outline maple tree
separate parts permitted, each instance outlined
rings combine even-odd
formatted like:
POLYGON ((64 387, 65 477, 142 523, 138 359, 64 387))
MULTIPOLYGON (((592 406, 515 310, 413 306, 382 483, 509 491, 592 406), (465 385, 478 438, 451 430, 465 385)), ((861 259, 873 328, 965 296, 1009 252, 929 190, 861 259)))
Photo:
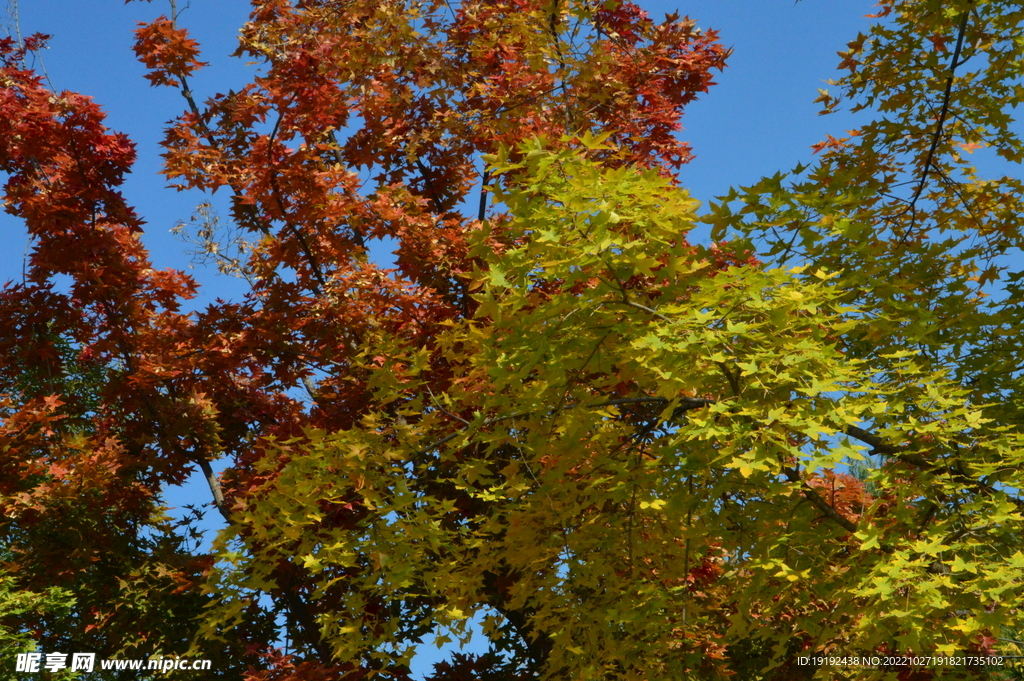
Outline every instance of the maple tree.
MULTIPOLYGON (((22 218, 35 242, 25 282, 2 289, 2 527, 1 637, 129 657, 187 654, 212 660, 214 676, 265 680, 407 678, 414 647, 433 635, 490 638, 490 653, 455 656, 435 668, 432 679, 834 678, 835 668, 796 664, 798 655, 987 655, 1020 624, 1024 579, 1019 492, 1024 451, 1018 411, 1019 276, 993 260, 1019 245, 1020 181, 980 179, 962 152, 990 143, 1011 162, 1022 158, 1008 112, 1021 96, 1020 10, 1008 2, 882 2, 879 23, 844 52, 842 93, 879 117, 849 137, 821 144, 817 163, 733 192, 704 216, 671 174, 691 153, 674 135, 683 107, 706 90, 728 54, 715 35, 676 15, 656 24, 634 4, 512 0, 359 3, 256 1, 238 51, 263 67, 250 85, 201 101, 189 86, 202 54, 172 13, 139 27, 135 51, 154 85, 178 89, 187 108, 165 131, 165 176, 182 188, 230 194, 233 237, 226 241, 207 207, 192 238, 211 260, 251 284, 244 299, 186 311, 197 285, 183 273, 153 270, 139 237, 143 224, 117 189, 135 157, 130 140, 105 128, 98 106, 80 94, 50 92, 24 62, 42 39, 0 42, 0 155, 7 211, 22 218), (187 523, 165 515, 160 494, 200 469, 225 525, 209 554, 190 545, 187 523), (382 239, 395 243, 394 269, 370 261, 367 248, 382 239), (686 240, 699 219, 713 224, 717 243, 703 248, 686 240), (871 453, 879 462, 850 474, 871 453), (1005 295, 983 296, 992 281, 1005 295)), ((913 678, 961 678, 992 669, 932 666, 913 678)), ((908 677, 910 670, 846 668, 850 678, 908 677)))

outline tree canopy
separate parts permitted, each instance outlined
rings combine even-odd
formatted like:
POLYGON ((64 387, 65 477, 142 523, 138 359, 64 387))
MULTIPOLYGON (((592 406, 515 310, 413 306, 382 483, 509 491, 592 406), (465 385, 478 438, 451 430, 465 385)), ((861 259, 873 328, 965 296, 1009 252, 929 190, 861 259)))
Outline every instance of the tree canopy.
POLYGON ((343 2, 255 0, 236 53, 261 65, 248 86, 203 98, 189 84, 203 57, 176 10, 137 28, 135 50, 153 85, 180 91, 184 111, 166 127, 163 177, 178 188, 228 193, 232 211, 222 219, 204 204, 187 236, 209 261, 248 284, 245 297, 191 310, 197 285, 186 273, 153 269, 140 237, 143 222, 119 190, 136 156, 130 139, 106 128, 100 107, 82 94, 51 91, 27 62, 46 37, 0 41, 0 159, 7 211, 23 221, 34 244, 24 278, 0 291, 0 518, 0 638, 21 649, 96 652, 101 658, 187 655, 212 660, 211 677, 263 681, 408 679, 415 647, 430 639, 487 637, 487 654, 457 654, 436 666, 430 679, 911 679, 1006 678, 1024 628, 1024 439, 1021 386, 1022 268, 1006 259, 1021 248, 1021 180, 981 175, 969 154, 986 147, 1013 164, 1024 158, 1011 113, 1024 96, 1024 12, 1015 1, 882 0, 873 26, 839 53, 844 76, 819 98, 826 114, 846 104, 868 116, 860 128, 821 142, 809 162, 699 207, 674 175, 692 151, 676 137, 683 108, 708 90, 729 56, 715 33, 675 14, 658 23, 632 2, 505 0, 343 2), (193 523, 168 515, 161 496, 199 469, 208 480, 210 508, 226 522, 211 549, 195 542, 193 523), (395 244, 393 268, 367 256, 380 241, 395 244), (710 246, 687 237, 699 223, 712 226, 710 246))

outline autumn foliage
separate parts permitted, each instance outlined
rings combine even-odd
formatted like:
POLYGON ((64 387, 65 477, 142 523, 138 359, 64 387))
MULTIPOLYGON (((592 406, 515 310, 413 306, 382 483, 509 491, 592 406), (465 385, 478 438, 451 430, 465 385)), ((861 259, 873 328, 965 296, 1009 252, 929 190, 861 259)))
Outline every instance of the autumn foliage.
MULTIPOLYGON (((153 270, 140 237, 144 225, 118 190, 136 155, 130 140, 106 128, 98 105, 83 95, 51 92, 25 62, 46 37, 0 42, 0 158, 7 211, 24 221, 33 245, 25 278, 0 292, 0 554, 4 589, 29 597, 0 603, 0 635, 113 656, 188 655, 213 660, 213 677, 262 681, 407 678, 415 647, 435 636, 489 638, 488 653, 455 655, 435 667, 432 680, 828 678, 829 668, 796 662, 808 655, 991 654, 1022 617, 1021 448, 1015 369, 970 355, 985 347, 996 358, 1019 321, 1015 275, 1005 277, 1010 302, 991 310, 976 287, 1004 275, 973 264, 1017 243, 1019 183, 976 180, 940 124, 939 136, 897 143, 882 122, 817 148, 821 164, 784 187, 778 177, 729 196, 703 217, 672 174, 692 153, 676 136, 683 107, 708 90, 728 55, 715 35, 676 15, 656 23, 634 3, 514 0, 354 3, 255 1, 236 54, 261 65, 251 84, 203 99, 189 86, 203 55, 173 13, 137 28, 135 51, 153 85, 179 90, 184 110, 165 130, 163 175, 177 187, 230 195, 230 231, 219 231, 207 205, 191 238, 212 261, 250 286, 242 299, 191 310, 197 283, 181 272, 153 270), (208 481, 209 505, 225 524, 211 550, 194 541, 192 522, 164 514, 162 494, 198 469, 208 481), (686 237, 700 218, 714 225, 717 243, 704 248, 686 237), (904 175, 923 178, 908 200, 887 203, 904 175), (368 257, 377 244, 394 245, 393 268, 368 257), (956 202, 974 202, 973 224, 954 218, 956 202)), ((871 86, 864 108, 919 74, 912 59, 901 77, 861 53, 889 41, 912 53, 923 34, 936 61, 951 49, 1013 56, 1006 3, 954 3, 940 19, 910 0, 899 4, 901 34, 858 38, 844 57, 850 94, 871 86)), ((986 75, 989 113, 1014 104, 1009 71, 986 75)), ((932 130, 936 119, 895 96, 898 130, 932 130)), ((910 671, 922 678, 956 678, 979 670, 935 667, 910 671)), ((964 144, 980 144, 979 127, 963 124, 964 144)), ((863 667, 856 679, 905 672, 863 667)))

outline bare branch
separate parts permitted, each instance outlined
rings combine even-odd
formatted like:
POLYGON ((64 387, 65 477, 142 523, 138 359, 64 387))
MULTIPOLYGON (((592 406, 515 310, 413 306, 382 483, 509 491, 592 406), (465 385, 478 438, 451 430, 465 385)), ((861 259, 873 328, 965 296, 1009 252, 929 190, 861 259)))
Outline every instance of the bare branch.
POLYGON ((917 187, 903 214, 910 213, 911 223, 898 243, 897 248, 903 245, 913 230, 916 213, 915 210, 916 204, 922 194, 933 163, 935 154, 942 135, 950 104, 955 71, 962 63, 958 60, 962 49, 970 12, 964 11, 958 31, 956 46, 951 60, 940 112, 933 135, 932 140, 917 187))
POLYGON ((231 522, 230 512, 227 506, 219 480, 213 471, 209 461, 200 455, 196 461, 203 473, 212 494, 214 505, 218 511, 227 522, 231 522))

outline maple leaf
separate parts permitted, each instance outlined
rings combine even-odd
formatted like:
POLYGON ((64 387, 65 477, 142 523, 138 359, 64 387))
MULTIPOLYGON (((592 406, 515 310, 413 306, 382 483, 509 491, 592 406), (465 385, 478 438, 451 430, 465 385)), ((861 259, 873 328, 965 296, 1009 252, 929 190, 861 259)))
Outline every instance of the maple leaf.
POLYGON ((956 145, 960 148, 968 152, 968 153, 972 153, 978 149, 983 148, 986 146, 985 144, 973 142, 966 142, 956 145))
POLYGON ((934 35, 926 37, 932 44, 934 50, 941 53, 947 53, 947 44, 949 40, 948 36, 940 35, 934 35))
POLYGON ((43 400, 48 410, 54 411, 61 406, 63 406, 65 403, 59 399, 59 396, 55 395, 44 396, 43 400))

